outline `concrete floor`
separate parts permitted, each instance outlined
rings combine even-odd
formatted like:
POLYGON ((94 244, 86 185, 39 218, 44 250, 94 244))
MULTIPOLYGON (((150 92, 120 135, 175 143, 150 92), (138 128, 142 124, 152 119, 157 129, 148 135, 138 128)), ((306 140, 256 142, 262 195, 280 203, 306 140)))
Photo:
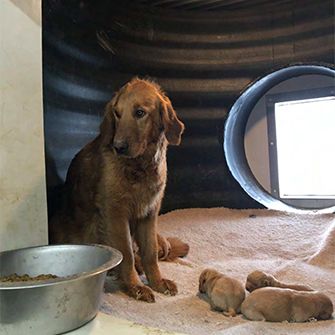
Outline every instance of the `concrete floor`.
POLYGON ((122 335, 163 335, 167 334, 172 335, 183 335, 180 333, 173 333, 154 328, 152 328, 137 324, 133 322, 118 318, 99 312, 95 319, 78 329, 66 334, 73 335, 109 335, 113 334, 122 335))

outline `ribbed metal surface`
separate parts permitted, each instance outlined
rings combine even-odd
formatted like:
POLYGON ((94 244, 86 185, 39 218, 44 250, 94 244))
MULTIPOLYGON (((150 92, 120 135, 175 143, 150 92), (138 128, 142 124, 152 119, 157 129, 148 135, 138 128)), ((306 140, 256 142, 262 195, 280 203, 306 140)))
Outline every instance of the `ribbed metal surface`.
MULTIPOLYGON (((228 10, 226 9, 233 10, 239 8, 248 8, 261 5, 267 4, 270 2, 266 0, 155 0, 151 1, 145 0, 136 0, 132 2, 140 5, 160 8, 171 9, 183 10, 198 11, 209 11, 228 10)), ((288 1, 282 0, 282 3, 288 1)), ((277 5, 280 1, 276 1, 277 5)))
POLYGON ((75 153, 96 134, 105 103, 109 100, 114 91, 134 75, 151 76, 166 90, 186 127, 181 147, 171 147, 168 154, 169 180, 163 210, 185 207, 205 207, 218 206, 241 207, 257 206, 240 188, 227 171, 222 148, 222 130, 227 111, 242 90, 257 77, 281 65, 297 62, 334 62, 334 10, 333 1, 237 1, 133 1, 118 5, 110 1, 80 1, 50 0, 43 2, 44 93, 46 148, 48 159, 48 181, 51 197, 55 195, 55 189, 63 180, 69 163, 75 153))

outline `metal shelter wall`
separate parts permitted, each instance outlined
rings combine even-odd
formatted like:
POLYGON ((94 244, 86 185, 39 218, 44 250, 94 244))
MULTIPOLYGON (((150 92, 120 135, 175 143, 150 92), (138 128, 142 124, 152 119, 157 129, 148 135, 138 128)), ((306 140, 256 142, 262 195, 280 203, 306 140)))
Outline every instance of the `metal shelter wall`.
POLYGON ((148 1, 142 0, 121 2, 107 1, 88 1, 45 0, 43 4, 43 40, 45 129, 49 210, 51 214, 57 203, 59 190, 65 177, 68 166, 75 153, 96 135, 106 102, 112 97, 114 91, 135 75, 153 77, 164 89, 187 127, 180 147, 170 147, 168 153, 168 183, 162 211, 176 208, 225 206, 235 208, 260 207, 250 199, 234 180, 227 169, 222 148, 223 128, 226 113, 244 88, 258 77, 279 66, 299 62, 334 62, 334 5, 332 0, 318 1, 310 0, 274 1, 240 0, 148 1))

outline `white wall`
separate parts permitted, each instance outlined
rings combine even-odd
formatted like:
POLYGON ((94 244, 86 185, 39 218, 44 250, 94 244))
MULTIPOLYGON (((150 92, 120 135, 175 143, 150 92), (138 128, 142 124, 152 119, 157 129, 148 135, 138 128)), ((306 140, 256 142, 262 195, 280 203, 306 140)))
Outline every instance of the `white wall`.
POLYGON ((43 123, 42 96, 42 63, 41 40, 41 0, 0 0, 0 251, 22 247, 43 244, 47 244, 47 220, 45 174, 43 123))

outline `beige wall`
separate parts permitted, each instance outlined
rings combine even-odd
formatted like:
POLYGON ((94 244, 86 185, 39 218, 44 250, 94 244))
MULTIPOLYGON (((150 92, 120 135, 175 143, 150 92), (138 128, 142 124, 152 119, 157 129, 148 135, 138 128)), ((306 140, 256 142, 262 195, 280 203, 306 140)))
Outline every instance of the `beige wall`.
POLYGON ((47 223, 43 126, 42 97, 42 67, 41 44, 41 27, 40 23, 41 13, 41 0, 0 0, 0 7, 0 251, 10 249, 47 243, 47 223))

